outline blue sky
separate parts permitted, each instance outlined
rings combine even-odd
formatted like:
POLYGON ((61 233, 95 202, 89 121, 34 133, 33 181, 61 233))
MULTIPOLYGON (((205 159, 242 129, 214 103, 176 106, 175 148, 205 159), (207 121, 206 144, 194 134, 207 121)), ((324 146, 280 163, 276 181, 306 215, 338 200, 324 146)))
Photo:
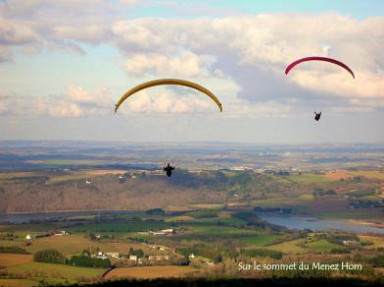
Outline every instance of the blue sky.
POLYGON ((230 16, 238 13, 251 15, 263 13, 322 13, 332 11, 336 11, 342 14, 361 19, 363 18, 377 16, 381 17, 383 12, 383 3, 379 0, 369 0, 365 1, 359 0, 317 0, 313 1, 299 0, 240 0, 236 1, 226 0, 210 0, 204 1, 185 0, 181 1, 143 1, 144 5, 139 7, 128 15, 135 17, 179 17, 224 16, 230 16), (163 2, 163 6, 158 4, 163 2))
POLYGON ((383 5, 381 1, 340 0, 336 1, 218 1, 75 0, 66 1, 30 0, 0 1, 0 139, 159 141, 221 141, 267 143, 353 142, 384 142, 382 129, 384 102, 383 46, 384 32, 383 5), (219 114, 208 98, 189 89, 155 88, 140 93, 125 103, 117 115, 113 113, 113 106, 127 90, 144 81, 169 77, 180 78, 197 82, 211 90, 224 104, 224 112, 219 114), (294 69, 287 77, 284 73, 285 66, 294 60, 308 55, 329 56, 347 63, 356 73, 355 81, 343 70, 325 63, 308 63, 294 69), (313 110, 323 110, 323 119, 319 122, 313 121, 313 110))

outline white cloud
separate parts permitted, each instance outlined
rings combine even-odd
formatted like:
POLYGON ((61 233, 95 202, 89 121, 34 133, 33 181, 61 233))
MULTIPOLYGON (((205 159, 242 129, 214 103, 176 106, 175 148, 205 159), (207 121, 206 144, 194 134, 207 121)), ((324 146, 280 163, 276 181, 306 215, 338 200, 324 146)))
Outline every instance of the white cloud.
POLYGON ((335 70, 330 70, 324 73, 320 73, 313 70, 307 71, 299 71, 294 75, 290 75, 293 81, 303 87, 309 90, 312 89, 326 94, 349 98, 353 97, 357 97, 363 100, 367 98, 373 98, 384 99, 384 76, 379 74, 375 74, 371 72, 362 70, 357 76, 354 81, 348 73, 348 72, 338 70, 336 67, 335 70))
POLYGON ((79 42, 91 44, 96 44, 108 41, 111 34, 110 29, 117 16, 127 10, 122 6, 107 0, 59 0, 55 1, 45 0, 10 0, 0 3, 0 43, 11 45, 15 47, 28 44, 38 51, 46 49, 65 49, 78 52, 82 50, 78 47, 74 48, 79 42))
POLYGON ((9 110, 8 109, 6 105, 2 100, 1 98, 0 100, 0 115, 5 113, 9 110))
POLYGON ((159 87, 153 89, 139 92, 126 100, 122 105, 118 113, 130 114, 143 113, 159 114, 172 113, 177 114, 200 113, 207 113, 218 112, 218 109, 215 103, 205 95, 188 88, 170 89, 163 87, 159 87))
POLYGON ((133 76, 141 76, 151 74, 155 74, 158 76, 162 76, 171 77, 169 76, 194 77, 203 76, 208 67, 214 61, 208 57, 200 56, 190 52, 184 52, 179 56, 169 57, 159 54, 146 54, 142 53, 129 56, 125 66, 128 75, 133 76))
POLYGON ((17 44, 22 45, 35 41, 37 37, 32 28, 27 25, 27 23, 19 22, 15 23, 0 17, 0 43, 4 45, 13 45, 17 44))
POLYGON ((113 106, 111 102, 109 102, 109 94, 107 89, 100 88, 90 92, 81 87, 72 85, 67 88, 66 93, 60 96, 48 96, 30 97, 28 101, 32 102, 32 110, 28 113, 39 116, 66 117, 75 117, 90 116, 111 114, 113 111, 113 106))
POLYGON ((91 103, 95 101, 96 100, 91 94, 86 91, 82 87, 76 86, 69 86, 67 92, 67 98, 76 102, 83 103, 91 103))
POLYGON ((120 0, 120 2, 121 4, 129 6, 138 4, 139 2, 139 0, 120 0))
POLYGON ((53 35, 60 39, 70 39, 83 42, 95 44, 106 40, 109 36, 108 37, 109 32, 109 28, 104 25, 103 23, 93 25, 91 24, 84 26, 80 30, 78 26, 68 25, 60 25, 53 28, 53 35))
MULTIPOLYGON (((291 14, 279 14, 221 18, 222 19, 193 19, 189 20, 145 18, 147 19, 118 21, 112 30, 115 35, 116 43, 128 60, 127 65, 129 74, 141 75, 151 73, 156 77, 172 71, 170 64, 179 50, 182 49, 196 56, 207 55, 214 59, 210 65, 205 65, 206 75, 215 76, 226 75, 240 86, 241 90, 239 97, 258 104, 273 101, 279 104, 288 106, 291 98, 297 99, 305 105, 312 101, 311 106, 319 104, 334 105, 351 105, 353 101, 346 101, 342 99, 362 99, 355 104, 363 104, 365 98, 383 99, 384 75, 381 71, 384 64, 384 57, 382 51, 384 35, 384 19, 380 18, 356 20, 333 12, 319 15, 291 14), (356 80, 351 79, 345 71, 326 63, 307 63, 298 67, 287 76, 284 75, 284 69, 291 61, 304 56, 325 54, 346 63, 355 71, 356 80)), ((185 66, 185 71, 189 71, 189 62, 180 58, 178 65, 185 66)))
POLYGON ((76 117, 83 116, 84 114, 84 110, 80 108, 77 104, 73 103, 69 103, 64 101, 59 101, 49 106, 47 110, 48 114, 48 115, 56 117, 67 117, 71 116, 76 117))
MULTIPOLYGON (((384 77, 383 70, 384 56, 382 52, 384 35, 384 19, 380 17, 358 20, 335 13, 313 14, 263 14, 252 16, 188 19, 164 19, 152 18, 126 19, 122 11, 139 3, 133 0, 121 1, 61 0, 57 1, 40 0, 8 1, 0 6, 2 17, 0 21, 0 62, 10 61, 15 49, 25 52, 56 49, 84 52, 78 43, 109 43, 118 47, 126 59, 125 68, 129 77, 176 77, 206 79, 223 79, 234 82, 240 89, 224 107, 226 111, 233 109, 229 103, 239 100, 256 107, 265 106, 257 112, 269 116, 275 114, 269 103, 279 107, 295 108, 300 105, 303 109, 319 105, 339 107, 339 112, 349 107, 364 108, 372 105, 372 109, 382 108, 384 77), (345 71, 324 63, 303 64, 285 77, 284 69, 292 60, 309 55, 327 55, 347 63, 355 72, 356 80, 351 79, 345 71)), ((81 102, 67 95, 66 101, 73 101, 79 108, 92 102, 89 94, 79 91, 73 92, 72 97, 81 97, 81 102)), ((66 107, 61 114, 79 114, 74 107, 66 107)), ((180 102, 174 110, 187 112, 187 108, 180 102)), ((164 97, 160 105, 164 110, 171 111, 164 97)), ((215 93, 220 87, 214 86, 210 89, 215 93)))
POLYGON ((275 118, 286 117, 290 115, 294 110, 293 108, 287 105, 284 105, 278 102, 272 101, 268 101, 261 103, 254 103, 239 99, 235 101, 229 103, 230 109, 225 110, 229 117, 237 118, 245 116, 249 118, 275 118))
POLYGON ((12 59, 12 53, 10 48, 9 47, 0 45, 0 63, 3 62, 10 62, 12 59))

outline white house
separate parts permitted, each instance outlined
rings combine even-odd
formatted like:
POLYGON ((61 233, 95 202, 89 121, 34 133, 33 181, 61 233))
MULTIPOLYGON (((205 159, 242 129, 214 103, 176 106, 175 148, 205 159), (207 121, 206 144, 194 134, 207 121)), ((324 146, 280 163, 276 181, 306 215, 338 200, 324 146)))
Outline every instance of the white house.
POLYGON ((96 257, 96 258, 106 260, 104 259, 108 259, 108 256, 107 255, 100 251, 99 251, 97 256, 96 257))
POLYGON ((104 254, 110 258, 118 259, 120 258, 120 254, 117 252, 107 252, 104 254))
POLYGON ((129 255, 129 260, 131 261, 135 261, 135 263, 138 259, 137 255, 129 255))
POLYGON ((55 230, 51 233, 55 236, 60 236, 69 235, 69 233, 64 230, 58 229, 56 230, 55 230))

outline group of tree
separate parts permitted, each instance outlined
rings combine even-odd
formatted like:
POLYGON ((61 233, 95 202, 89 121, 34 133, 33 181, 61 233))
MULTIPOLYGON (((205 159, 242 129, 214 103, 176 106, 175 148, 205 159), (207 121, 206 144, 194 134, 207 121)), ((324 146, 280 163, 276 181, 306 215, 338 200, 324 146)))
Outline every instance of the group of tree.
POLYGON ((152 208, 154 209, 150 209, 144 212, 148 215, 165 215, 166 213, 163 209, 159 208, 152 208))
POLYGON ((46 249, 36 252, 34 255, 34 261, 39 262, 51 263, 60 264, 64 264, 65 262, 65 258, 60 252, 55 249, 46 249))
POLYGON ((345 244, 345 242, 354 242, 358 243, 360 240, 358 236, 354 234, 320 234, 319 233, 318 238, 327 240, 331 243, 338 245, 344 246, 345 244))
POLYGON ((145 254, 142 249, 134 249, 131 247, 128 252, 128 255, 134 255, 138 257, 136 258, 142 258, 146 255, 145 254))
POLYGON ((321 188, 315 188, 313 192, 313 196, 315 197, 319 197, 334 196, 338 194, 332 189, 325 190, 321 188))
POLYGON ((241 253, 246 255, 250 257, 270 257, 270 258, 279 260, 280 259, 283 257, 283 253, 279 251, 272 250, 266 249, 243 249, 245 250, 241 250, 241 253))
POLYGON ((246 221, 248 226, 252 226, 257 227, 263 229, 267 229, 265 228, 269 227, 273 229, 275 228, 279 229, 279 227, 272 225, 265 221, 260 218, 253 212, 239 211, 241 212, 237 212, 232 215, 234 218, 238 218, 243 220, 246 221))
POLYGON ((28 251, 18 246, 0 246, 0 253, 6 253, 23 254, 28 254, 28 251))
POLYGON ((189 259, 189 255, 190 256, 193 254, 195 256, 200 254, 199 249, 196 247, 192 246, 190 247, 184 247, 176 248, 175 251, 183 256, 185 257, 183 258, 189 259))
POLYGON ((65 262, 67 263, 67 264, 75 266, 87 267, 100 268, 108 268, 112 265, 109 259, 103 259, 95 257, 91 257, 87 255, 80 255, 78 256, 73 256, 65 262))
POLYGON ((109 259, 104 259, 91 256, 90 250, 84 250, 81 255, 73 256, 68 259, 63 256, 58 250, 54 249, 46 249, 36 252, 34 255, 34 261, 39 262, 59 264, 66 264, 76 266, 88 267, 101 268, 108 268, 112 265, 109 259))

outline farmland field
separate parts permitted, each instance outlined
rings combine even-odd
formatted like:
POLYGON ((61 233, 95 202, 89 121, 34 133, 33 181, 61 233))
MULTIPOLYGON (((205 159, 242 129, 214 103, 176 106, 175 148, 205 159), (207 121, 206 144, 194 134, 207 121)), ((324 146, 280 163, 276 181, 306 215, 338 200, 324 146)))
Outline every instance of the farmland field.
POLYGON ((299 174, 295 174, 291 175, 286 179, 288 179, 299 184, 305 184, 322 183, 326 183, 334 180, 331 178, 326 177, 325 175, 311 174, 305 174, 305 173, 300 175, 299 174))
POLYGON ((264 246, 268 244, 270 244, 281 238, 281 236, 279 235, 257 235, 250 237, 246 237, 238 239, 236 240, 243 243, 248 244, 252 246, 264 246))
POLYGON ((330 172, 326 174, 326 177, 333 180, 339 180, 344 179, 344 180, 357 176, 364 177, 372 179, 384 180, 384 172, 380 171, 353 171, 339 170, 341 171, 330 172))
POLYGON ((28 254, 0 254, 0 266, 3 267, 10 267, 26 263, 32 262, 33 260, 33 256, 28 254))
POLYGON ((152 229, 160 229, 169 227, 169 224, 161 221, 150 221, 146 222, 138 221, 132 221, 124 223, 95 223, 72 227, 68 229, 70 232, 77 233, 83 233, 84 231, 91 232, 97 232, 118 233, 135 232, 144 231, 148 231, 152 229))
POLYGON ((34 253, 40 250, 47 249, 55 249, 64 255, 69 255, 78 253, 87 248, 99 248, 103 251, 103 244, 96 242, 90 240, 82 236, 70 235, 64 236, 53 236, 42 238, 37 239, 33 241, 31 245, 25 248, 28 251, 34 253))
POLYGON ((268 249, 274 250, 276 251, 280 251, 284 253, 291 254, 299 254, 308 252, 308 250, 307 249, 302 247, 304 243, 304 240, 302 239, 296 239, 298 240, 293 240, 274 245, 266 247, 268 249))
POLYGON ((0 240, 0 246, 16 246, 20 245, 20 241, 10 240, 0 240))
POLYGON ((363 235, 359 236, 360 240, 370 242, 373 244, 371 246, 367 246, 368 249, 373 249, 384 248, 384 241, 382 237, 371 236, 367 235, 363 235))
POLYGON ((165 266, 155 266, 151 267, 144 267, 122 268, 117 268, 108 273, 106 277, 107 279, 126 278, 133 278, 144 279, 159 278, 182 277, 186 276, 189 274, 197 271, 196 269, 189 267, 165 266))
POLYGON ((8 272, 16 275, 23 276, 28 275, 28 277, 41 277, 77 280, 80 278, 95 278, 103 273, 105 271, 102 269, 92 268, 78 267, 59 264, 42 263, 36 262, 28 263, 10 267, 8 268, 8 272))
POLYGON ((0 286, 9 287, 29 287, 36 286, 38 282, 32 280, 24 279, 6 279, 0 278, 0 286))
POLYGON ((335 248, 340 247, 336 245, 331 243, 326 240, 322 239, 323 240, 319 240, 309 243, 305 244, 305 246, 309 248, 314 249, 317 251, 327 252, 333 248, 335 248))

